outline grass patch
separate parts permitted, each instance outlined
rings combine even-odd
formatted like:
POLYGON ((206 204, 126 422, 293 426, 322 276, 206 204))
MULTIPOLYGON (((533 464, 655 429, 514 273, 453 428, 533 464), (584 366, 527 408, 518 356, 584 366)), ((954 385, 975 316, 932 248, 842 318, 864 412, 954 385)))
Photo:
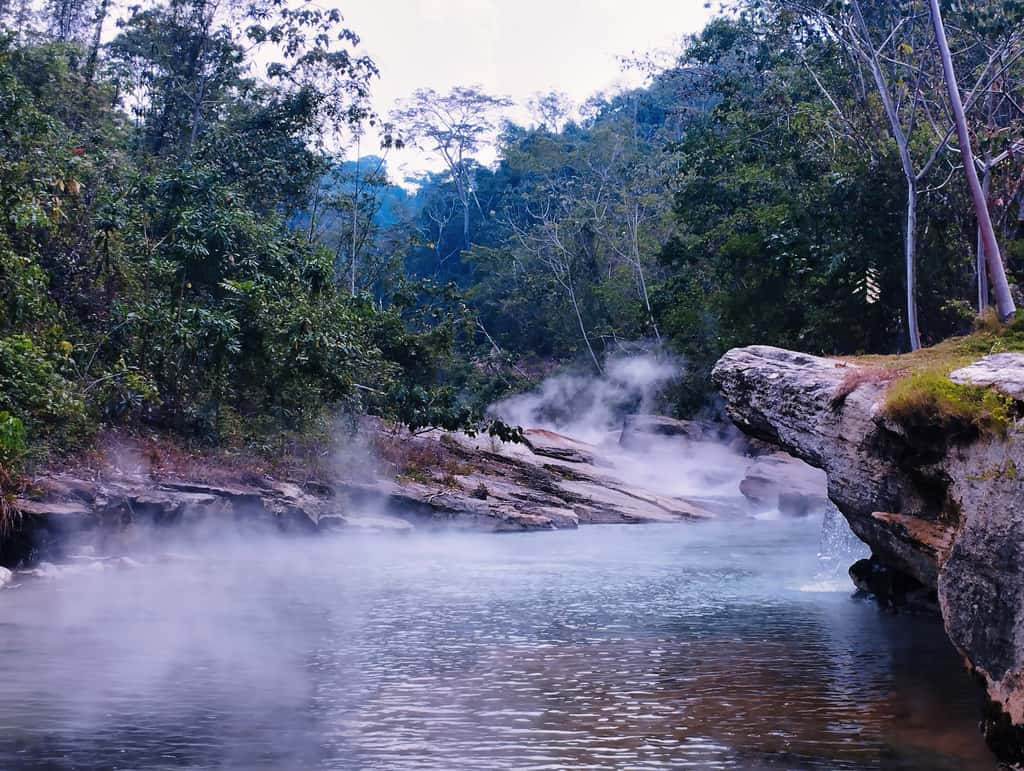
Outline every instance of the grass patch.
POLYGON ((1002 325, 992 312, 978 320, 975 331, 969 335, 950 338, 930 347, 910 353, 894 355, 867 355, 840 358, 859 365, 878 368, 894 372, 897 376, 914 371, 929 369, 944 369, 948 372, 967 365, 989 354, 1007 352, 1024 352, 1024 309, 1008 325, 1002 325))
MULTIPOLYGON (((892 383, 886 393, 882 414, 899 424, 913 439, 940 444, 970 442, 984 434, 1004 435, 1018 415, 1020 407, 1012 399, 990 388, 955 384, 947 378, 951 371, 968 365, 989 354, 1007 352, 1024 352, 1024 315, 1020 314, 1008 325, 1000 324, 993 313, 979 320, 975 331, 970 335, 948 339, 934 346, 911 353, 891 356, 864 356, 848 358, 868 373, 859 377, 875 382, 891 379, 892 383)), ((849 387, 839 389, 840 400, 860 383, 851 382, 849 387)))

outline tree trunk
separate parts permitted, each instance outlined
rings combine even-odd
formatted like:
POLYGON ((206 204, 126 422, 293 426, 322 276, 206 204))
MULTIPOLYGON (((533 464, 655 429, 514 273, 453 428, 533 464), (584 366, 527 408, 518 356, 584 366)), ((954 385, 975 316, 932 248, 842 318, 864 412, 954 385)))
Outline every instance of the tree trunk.
POLYGON ((595 353, 589 339, 575 293, 570 279, 567 287, 570 298, 578 323, 581 333, 589 354, 594 364, 598 374, 603 374, 603 370, 595 353))
POLYGON ((87 84, 91 84, 95 76, 98 61, 99 51, 102 40, 102 31, 108 12, 109 4, 109 0, 101 0, 100 6, 96 13, 94 33, 90 48, 85 70, 85 77, 87 84))
POLYGON ((639 205, 635 203, 632 219, 630 223, 631 229, 632 250, 638 276, 638 281, 641 294, 649 320, 659 346, 662 342, 661 335, 652 310, 645 275, 643 269, 639 245, 639 230, 640 226, 639 205))
MULTIPOLYGON (((983 315, 988 308, 989 291, 985 263, 985 248, 980 223, 977 229, 976 269, 978 298, 977 299, 979 316, 983 315)), ((982 181, 983 191, 987 199, 990 187, 991 175, 991 168, 988 163, 989 159, 987 159, 982 181)))
POLYGON ((945 79, 956 126, 965 173, 975 210, 985 253, 990 282, 994 291, 998 315, 1003 322, 1011 319, 1016 310, 1010 291, 988 208, 986 197, 978 177, 971 145, 969 132, 939 6, 937 0, 928 0, 937 45, 939 49, 945 79))
POLYGON ((910 346, 912 351, 918 350, 921 346, 916 301, 916 224, 917 189, 916 180, 908 179, 904 249, 906 280, 906 292, 907 320, 910 346))
POLYGON ((920 347, 920 336, 917 318, 916 293, 916 225, 917 177, 910 154, 908 139, 900 122, 899 113, 894 102, 883 72, 858 0, 852 1, 858 27, 870 52, 865 54, 890 125, 890 130, 898 149, 902 168, 908 187, 904 250, 904 257, 906 272, 906 298, 908 331, 911 349, 917 351, 920 347))
POLYGON ((352 221, 350 265, 350 295, 354 297, 356 293, 356 266, 357 248, 359 187, 359 167, 361 159, 361 148, 358 136, 356 148, 357 154, 354 175, 354 181, 352 205, 352 221))

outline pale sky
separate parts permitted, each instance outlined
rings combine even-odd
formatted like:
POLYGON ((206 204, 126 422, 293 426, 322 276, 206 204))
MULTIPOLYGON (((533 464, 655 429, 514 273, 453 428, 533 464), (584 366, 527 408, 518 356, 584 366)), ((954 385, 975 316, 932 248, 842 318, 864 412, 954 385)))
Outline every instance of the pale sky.
MULTIPOLYGON (((566 92, 577 105, 596 92, 640 83, 640 75, 623 73, 617 57, 676 49, 682 36, 700 30, 712 14, 700 0, 333 0, 345 17, 346 25, 362 38, 362 49, 374 58, 382 74, 372 85, 374 108, 385 116, 397 101, 423 86, 445 91, 456 85, 481 85, 487 92, 511 97, 520 106, 511 116, 527 123, 525 104, 533 93, 554 90, 566 92)), ((439 166, 413 148, 393 154, 389 162, 396 182, 405 174, 439 166)), ((362 152, 374 153, 377 141, 367 139, 362 152)), ((480 159, 489 163, 492 155, 480 159)))

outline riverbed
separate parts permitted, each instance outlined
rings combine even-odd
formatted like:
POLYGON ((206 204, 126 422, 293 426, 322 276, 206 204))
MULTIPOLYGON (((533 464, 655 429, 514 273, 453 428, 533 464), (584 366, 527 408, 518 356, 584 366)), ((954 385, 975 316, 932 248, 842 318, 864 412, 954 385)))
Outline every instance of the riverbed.
POLYGON ((327 539, 230 539, 199 546, 159 541, 131 567, 86 570, 0 592, 0 769, 245 769, 668 769, 995 769, 977 729, 980 694, 934 619, 894 616, 852 596, 852 584, 818 558, 821 522, 814 517, 644 526, 593 526, 570 531, 495 536, 480 534, 343 535, 327 539))

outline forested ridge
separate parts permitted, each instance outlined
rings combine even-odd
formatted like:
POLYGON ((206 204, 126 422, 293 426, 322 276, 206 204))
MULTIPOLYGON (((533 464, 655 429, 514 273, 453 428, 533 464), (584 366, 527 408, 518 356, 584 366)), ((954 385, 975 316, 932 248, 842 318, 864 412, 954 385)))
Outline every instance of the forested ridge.
MULTIPOLYGON (((0 3, 0 463, 8 468, 85 446, 101 425, 164 430, 200 443, 276 450, 288 437, 326 433, 337 415, 376 414, 412 427, 480 425, 484 405, 559 363, 601 372, 609 356, 641 348, 682 356, 688 373, 673 396, 675 410, 689 414, 706 404, 710 364, 730 346, 762 342, 824 354, 891 353, 967 331, 989 303, 989 287, 978 280, 984 240, 964 172, 965 155, 929 8, 924 2, 754 2, 729 9, 685 43, 676 61, 660 67, 640 58, 624 65, 648 71, 646 86, 572 105, 562 93, 537 94, 530 126, 507 122, 508 100, 469 85, 444 93, 419 90, 387 116, 373 113, 368 100, 378 73, 338 11, 278 1, 161 0, 117 14, 108 0, 0 3), (408 190, 387 175, 392 152, 415 145, 435 154, 441 167, 408 190), (498 144, 496 165, 473 160, 491 141, 498 144), (371 129, 385 137, 382 147, 370 146, 371 129)), ((1024 279, 1024 3, 972 1, 942 8, 973 156, 1012 294, 1024 279)))

